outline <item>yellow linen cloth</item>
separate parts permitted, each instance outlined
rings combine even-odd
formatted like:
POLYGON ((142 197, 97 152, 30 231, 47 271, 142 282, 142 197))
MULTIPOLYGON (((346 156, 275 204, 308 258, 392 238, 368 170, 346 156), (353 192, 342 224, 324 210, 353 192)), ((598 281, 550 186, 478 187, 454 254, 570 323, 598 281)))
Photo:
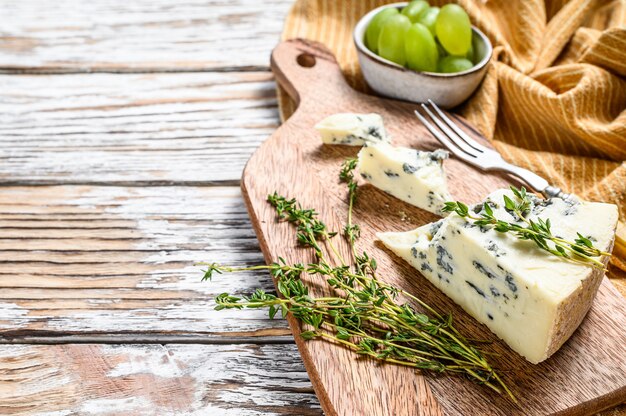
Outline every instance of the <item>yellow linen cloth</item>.
MULTIPOLYGON (((603 1, 591 0, 459 0, 459 4, 467 11, 472 22, 488 36, 494 46, 493 58, 481 87, 468 101, 456 110, 474 125, 508 161, 531 170, 546 178, 552 184, 589 200, 609 202, 618 205, 621 219, 609 275, 622 294, 626 296, 626 199, 626 0, 603 1)), ((297 0, 293 6, 286 20, 282 39, 304 38, 322 42, 333 51, 349 84, 358 90, 367 91, 367 87, 361 74, 352 37, 352 31, 357 21, 371 9, 391 2, 380 0, 297 0)), ((279 87, 280 116, 286 120, 293 112, 296 106, 279 87)), ((432 0, 430 6, 440 6, 447 2, 432 0)))

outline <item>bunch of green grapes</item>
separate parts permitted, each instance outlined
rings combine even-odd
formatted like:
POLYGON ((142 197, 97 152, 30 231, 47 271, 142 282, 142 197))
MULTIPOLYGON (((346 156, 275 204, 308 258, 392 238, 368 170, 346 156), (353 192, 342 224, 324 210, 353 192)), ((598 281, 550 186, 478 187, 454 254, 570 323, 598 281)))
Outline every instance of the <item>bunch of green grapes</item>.
POLYGON ((472 43, 472 31, 469 17, 463 8, 456 4, 448 4, 440 8, 430 6, 426 0, 413 0, 400 11, 392 7, 383 9, 374 16, 366 30, 364 41, 368 49, 386 59, 413 70, 421 71, 451 73, 464 71, 474 66, 474 53, 472 43))

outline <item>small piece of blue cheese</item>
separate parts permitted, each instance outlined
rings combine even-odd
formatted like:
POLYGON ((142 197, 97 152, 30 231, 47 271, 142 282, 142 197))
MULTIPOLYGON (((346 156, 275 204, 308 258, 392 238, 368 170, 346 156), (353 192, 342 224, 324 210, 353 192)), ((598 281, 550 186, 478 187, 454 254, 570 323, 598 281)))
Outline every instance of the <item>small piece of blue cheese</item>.
MULTIPOLYGON (((490 228, 479 227, 454 213, 439 221, 408 232, 379 233, 378 237, 389 249, 415 267, 432 283, 503 340, 515 351, 534 364, 546 359, 559 349, 579 325, 589 309, 603 276, 603 271, 583 264, 571 262, 540 249, 532 242, 520 240, 509 233, 500 233, 490 228)), ((553 234, 573 242, 579 232, 590 239, 597 248, 610 252, 613 244, 618 215, 617 207, 611 204, 584 202, 572 197, 568 199, 555 198, 544 200, 533 196, 528 218, 550 220, 553 234)), ((521 221, 507 212, 502 205, 503 195, 516 199, 510 190, 498 190, 486 198, 496 218, 510 222, 521 221)), ((474 212, 481 213, 481 204, 474 207, 474 212)))
POLYGON ((379 114, 372 113, 368 114, 338 113, 328 117, 316 124, 315 127, 320 133, 322 141, 327 144, 337 144, 355 146, 361 146, 368 143, 390 142, 390 138, 385 131, 382 118, 379 114))
POLYGON ((368 145, 359 151, 357 168, 361 176, 369 183, 403 201, 441 216, 444 202, 453 200, 447 189, 447 185, 442 163, 449 155, 445 150, 437 150, 433 152, 419 151, 414 149, 399 147, 394 147, 386 143, 381 143, 372 145, 368 145))

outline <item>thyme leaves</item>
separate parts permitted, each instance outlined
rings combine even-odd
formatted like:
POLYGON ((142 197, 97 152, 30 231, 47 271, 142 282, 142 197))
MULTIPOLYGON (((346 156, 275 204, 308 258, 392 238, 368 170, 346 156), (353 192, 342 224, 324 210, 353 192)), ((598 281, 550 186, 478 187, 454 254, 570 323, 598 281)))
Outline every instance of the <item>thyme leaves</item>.
POLYGON ((515 402, 515 397, 479 348, 465 339, 454 326, 452 316, 440 314, 418 297, 384 282, 378 275, 378 265, 375 259, 365 252, 358 254, 355 244, 360 235, 360 227, 353 222, 353 209, 358 193, 358 186, 353 173, 357 160, 349 159, 342 166, 339 179, 348 185, 348 213, 343 235, 352 252, 352 259, 346 263, 331 240, 337 233, 329 231, 314 209, 305 209, 294 199, 289 199, 275 193, 268 196, 268 202, 275 208, 278 219, 292 223, 296 229, 296 239, 303 246, 312 248, 316 255, 316 262, 290 264, 281 257, 269 265, 234 267, 205 262, 204 280, 209 280, 218 274, 250 271, 267 270, 276 282, 277 296, 257 289, 251 295, 239 296, 223 293, 216 298, 216 309, 267 308, 271 319, 280 312, 283 317, 290 313, 306 326, 300 336, 306 340, 317 339, 337 344, 354 352, 387 363, 406 366, 420 370, 461 374, 499 393, 505 393, 515 402), (329 296, 313 296, 305 280, 321 278, 327 283, 329 296))
POLYGON ((539 248, 556 256, 578 263, 604 270, 605 266, 597 257, 604 255, 609 257, 611 254, 594 247, 590 239, 577 232, 577 237, 572 241, 555 236, 552 231, 550 219, 537 218, 533 220, 528 217, 532 202, 524 187, 520 189, 511 187, 515 200, 503 194, 504 208, 518 222, 509 222, 496 218, 489 203, 485 202, 478 213, 473 214, 468 206, 459 201, 453 202, 446 202, 442 212, 453 212, 480 227, 490 227, 500 233, 509 233, 519 239, 531 241, 539 248))

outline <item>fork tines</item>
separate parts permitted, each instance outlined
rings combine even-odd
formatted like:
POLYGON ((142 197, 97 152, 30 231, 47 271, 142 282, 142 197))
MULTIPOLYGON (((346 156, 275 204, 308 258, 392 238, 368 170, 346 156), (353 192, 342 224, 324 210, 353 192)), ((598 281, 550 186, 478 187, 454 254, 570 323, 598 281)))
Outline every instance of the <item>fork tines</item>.
POLYGON ((454 154, 458 157, 469 162, 477 162, 474 159, 484 155, 493 151, 483 146, 470 137, 437 106, 430 98, 427 103, 423 103, 420 105, 432 123, 423 115, 419 111, 415 111, 416 115, 421 122, 433 135, 440 142, 454 154))

